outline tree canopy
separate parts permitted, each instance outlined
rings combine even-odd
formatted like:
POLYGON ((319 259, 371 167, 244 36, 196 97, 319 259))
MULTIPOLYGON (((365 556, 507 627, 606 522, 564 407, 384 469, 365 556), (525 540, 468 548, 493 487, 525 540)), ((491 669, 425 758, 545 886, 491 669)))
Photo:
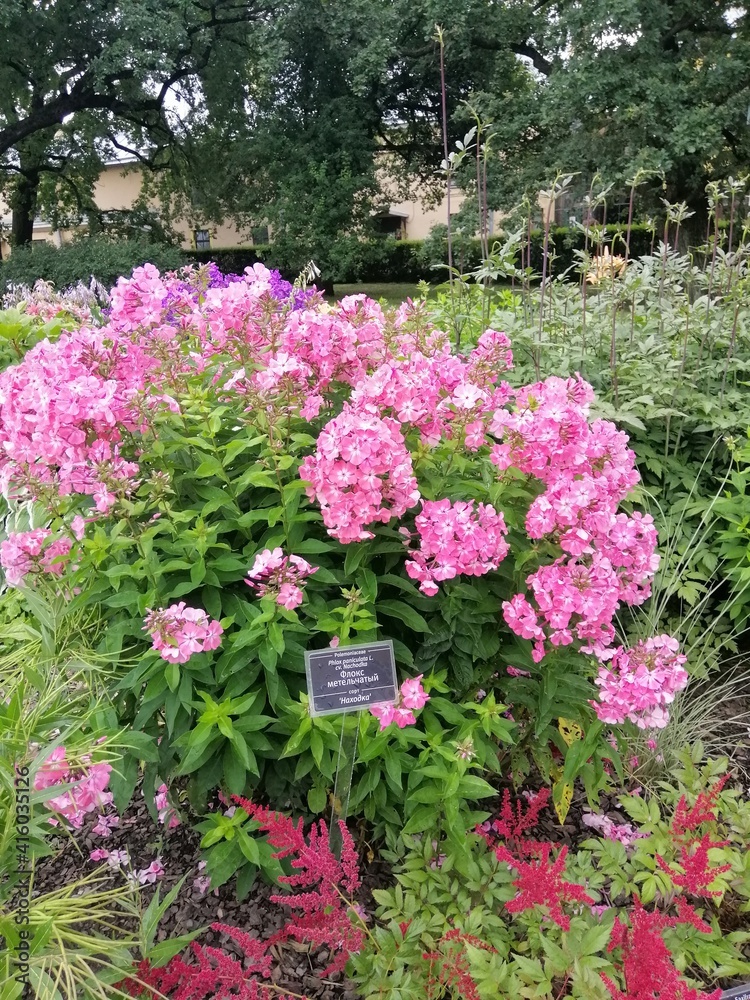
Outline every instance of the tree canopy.
POLYGON ((492 153, 487 162, 490 207, 506 210, 560 173, 577 173, 584 185, 597 173, 621 189, 639 172, 658 179, 656 195, 704 208, 706 182, 746 171, 750 156, 750 35, 747 8, 724 0, 374 0, 49 0, 6 0, 0 9, 0 169, 15 212, 17 242, 28 240, 37 203, 89 212, 93 183, 106 153, 125 146, 159 171, 154 185, 171 211, 194 212, 207 222, 233 217, 249 227, 271 222, 275 240, 293 242, 302 257, 351 252, 357 237, 367 232, 380 195, 378 171, 385 165, 407 186, 441 190, 443 98, 451 145, 464 134, 474 112, 491 127, 492 153), (445 61, 443 95, 436 27, 442 26, 445 61))
POLYGON ((51 175, 58 179, 50 188, 59 191, 61 181, 74 195, 80 209, 93 209, 90 192, 104 156, 124 145, 157 166, 167 150, 173 150, 181 131, 180 116, 168 108, 178 95, 193 103, 205 75, 222 76, 228 85, 240 64, 226 58, 229 46, 243 47, 252 23, 266 12, 261 0, 47 0, 5 0, 0 7, 0 170, 14 213, 14 237, 17 242, 29 242, 42 181, 51 175))

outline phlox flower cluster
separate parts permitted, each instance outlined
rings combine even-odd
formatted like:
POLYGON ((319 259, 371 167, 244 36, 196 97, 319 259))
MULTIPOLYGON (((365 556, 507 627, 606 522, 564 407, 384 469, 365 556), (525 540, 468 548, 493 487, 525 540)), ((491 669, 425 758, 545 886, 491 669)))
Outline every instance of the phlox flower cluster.
MULTIPOLYGON (((508 552, 509 547, 504 537, 508 532, 503 515, 488 504, 458 501, 454 503, 446 498, 439 501, 423 501, 422 509, 415 519, 416 533, 419 539, 419 549, 410 549, 405 565, 408 575, 419 582, 420 590, 431 597, 438 592, 437 582, 452 579, 459 575, 481 576, 497 568, 508 552)), ((407 529, 401 530, 409 536, 407 529)))
POLYGON ((640 641, 632 648, 617 647, 616 651, 607 650, 604 655, 611 654, 609 662, 601 664, 595 682, 599 688, 599 701, 593 707, 602 721, 612 724, 621 723, 628 719, 642 729, 663 728, 669 719, 667 706, 674 700, 675 694, 686 687, 689 675, 684 667, 686 657, 680 654, 678 641, 664 634, 640 641))
POLYGON ((205 611, 188 607, 182 601, 168 607, 148 611, 144 623, 144 630, 152 637, 152 648, 158 651, 161 657, 166 661, 179 664, 187 662, 195 653, 217 649, 220 645, 223 628, 219 622, 210 618, 205 611))
POLYGON ((317 567, 313 567, 302 557, 295 555, 285 556, 281 547, 273 550, 266 549, 258 553, 245 581, 246 584, 257 591, 259 597, 273 596, 277 604, 289 610, 293 610, 301 604, 304 596, 305 579, 317 571, 317 567))
POLYGON ((374 522, 386 523, 393 518, 399 518, 418 502, 420 495, 413 472, 411 456, 396 419, 358 412, 346 403, 341 413, 327 424, 318 438, 316 452, 305 459, 300 468, 300 477, 310 483, 306 493, 320 504, 323 520, 331 535, 345 544, 374 537, 365 527, 374 522))
POLYGON ((29 351, 21 364, 10 367, 0 374, 0 487, 35 498, 46 493, 64 495, 75 493, 91 495, 98 510, 106 513, 119 496, 131 492, 138 467, 119 453, 123 432, 136 430, 140 425, 133 404, 135 394, 143 388, 145 374, 153 365, 139 347, 124 340, 113 340, 101 330, 81 329, 61 336, 56 342, 42 341, 29 351))
POLYGON ((386 412, 394 416, 401 424, 417 428, 424 443, 434 447, 442 437, 463 437, 467 448, 475 450, 486 442, 485 419, 510 399, 512 391, 506 382, 495 390, 494 385, 499 372, 513 365, 508 338, 503 334, 488 329, 480 338, 477 348, 465 359, 453 354, 448 340, 442 340, 434 352, 426 353, 414 348, 405 351, 406 357, 389 357, 369 375, 358 382, 351 397, 352 406, 381 415, 386 412))
POLYGON ((339 309, 330 313, 312 309, 296 311, 288 317, 280 337, 279 348, 308 366, 313 380, 312 392, 318 395, 325 391, 334 381, 353 386, 385 356, 384 319, 380 307, 372 320, 367 316, 359 316, 354 296, 343 301, 339 309))
POLYGON ((548 539, 560 545, 564 555, 527 577, 528 595, 517 595, 503 605, 505 621, 515 633, 534 642, 533 657, 537 662, 544 657, 548 645, 567 645, 579 639, 593 650, 608 647, 614 639, 612 620, 621 602, 639 606, 650 595, 650 582, 658 566, 655 528, 649 515, 618 513, 617 507, 639 479, 625 434, 603 419, 589 423, 588 411, 594 390, 579 377, 567 379, 552 377, 515 393, 515 410, 500 409, 493 415, 489 431, 502 440, 492 448, 491 459, 502 471, 512 466, 543 481, 546 489, 532 502, 526 518, 526 530, 531 539, 548 539))
POLYGON ((40 573, 60 576, 64 571, 72 545, 71 539, 66 536, 56 536, 48 529, 40 528, 29 531, 17 533, 10 533, 7 539, 0 543, 0 563, 5 573, 6 580, 9 586, 21 586, 27 576, 40 573))
POLYGON ((370 706, 370 713, 379 719, 381 732, 394 722, 400 728, 416 723, 416 718, 412 712, 423 708, 429 698, 421 683, 423 675, 421 674, 416 677, 405 680, 401 685, 397 702, 370 706))
MULTIPOLYGON (((89 756, 83 756, 79 763, 73 764, 68 761, 65 746, 58 746, 52 751, 36 773, 33 784, 35 791, 47 789, 60 785, 73 784, 72 788, 46 800, 47 807, 62 816, 75 830, 81 827, 87 814, 95 811, 102 813, 112 803, 113 797, 111 792, 106 791, 112 768, 108 762, 92 763, 89 756)), ((56 825, 57 821, 51 818, 50 822, 56 825)))

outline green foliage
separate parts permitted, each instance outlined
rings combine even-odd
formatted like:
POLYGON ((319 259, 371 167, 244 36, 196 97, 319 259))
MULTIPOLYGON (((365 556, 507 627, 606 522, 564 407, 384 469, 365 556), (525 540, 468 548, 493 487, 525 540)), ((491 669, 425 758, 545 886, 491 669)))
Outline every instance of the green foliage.
MULTIPOLYGON (((138 655, 137 664, 120 678, 118 708, 121 724, 160 740, 157 761, 146 763, 145 788, 148 797, 158 777, 187 776, 193 804, 200 807, 215 786, 240 794, 250 787, 314 813, 323 812, 335 773, 341 728, 354 720, 311 718, 307 711, 303 652, 339 637, 341 641, 392 638, 400 667, 427 674, 426 683, 434 695, 419 730, 377 734, 378 722, 366 712, 360 717, 359 752, 350 806, 381 828, 399 831, 407 815, 426 825, 441 815, 458 840, 477 817, 469 804, 491 794, 491 787, 468 769, 498 770, 497 741, 510 743, 515 728, 503 717, 504 706, 490 695, 480 705, 473 701, 478 685, 490 689, 507 656, 518 658, 521 643, 500 631, 500 606, 515 574, 512 569, 471 582, 451 581, 436 599, 423 597, 403 569, 403 542, 394 527, 378 526, 373 540, 344 548, 325 532, 319 512, 305 499, 297 465, 313 443, 316 427, 294 417, 285 427, 268 427, 263 412, 229 406, 209 373, 191 375, 181 414, 162 413, 144 442, 141 463, 152 472, 118 521, 98 524, 82 543, 83 555, 75 578, 83 588, 79 600, 100 607, 108 627, 97 648, 102 656, 138 655), (141 622, 146 609, 181 599, 205 608, 226 630, 220 654, 196 654, 186 665, 169 664, 144 645, 141 622), (312 559, 320 567, 308 582, 306 604, 293 612, 280 607, 273 598, 254 599, 242 580, 257 551, 277 546, 312 559)), ((420 475, 428 490, 503 503, 509 523, 517 525, 529 497, 522 484, 477 481, 476 462, 447 445, 453 456, 450 486, 445 476, 449 454, 420 454, 420 475)), ((591 692, 579 657, 552 691, 546 680, 543 694, 528 695, 531 716, 542 701, 547 725, 562 704, 572 717, 591 692)))
POLYGON ((525 259, 525 234, 518 233, 495 245, 490 258, 463 281, 454 282, 453 293, 441 292, 427 303, 440 322, 452 326, 457 340, 468 349, 486 326, 506 331, 512 341, 516 366, 509 379, 520 385, 549 374, 569 376, 579 371, 596 389, 595 415, 616 421, 629 435, 642 481, 633 498, 653 515, 659 529, 661 566, 645 619, 621 616, 622 630, 640 629, 638 622, 647 619, 647 628, 678 633, 698 660, 714 665, 720 648, 736 653, 737 630, 720 612, 738 584, 726 582, 725 561, 731 549, 719 550, 719 511, 729 512, 729 500, 717 501, 729 482, 741 483, 732 468, 732 442, 745 434, 750 418, 746 379, 749 333, 743 304, 747 294, 747 243, 738 243, 730 254, 727 232, 715 226, 716 247, 681 255, 660 240, 652 253, 628 261, 624 274, 588 283, 584 275, 596 273, 596 260, 609 244, 610 226, 584 230, 588 249, 574 251, 578 262, 574 271, 533 288, 528 267, 518 270, 518 247, 525 259), (498 291, 493 282, 514 279, 515 290, 498 291), (489 289, 471 283, 471 278, 490 281, 489 289))
POLYGON ((238 899, 244 899, 252 887, 259 872, 273 884, 284 871, 279 862, 273 856, 273 849, 267 842, 266 838, 255 838, 251 835, 259 828, 259 822, 249 818, 242 808, 237 807, 231 817, 218 812, 209 813, 206 818, 194 827, 203 834, 201 841, 206 863, 206 875, 210 877, 212 889, 216 889, 228 881, 232 876, 236 876, 236 891, 238 899))
MULTIPOLYGON (((355 239, 349 242, 347 252, 324 270, 323 277, 337 283, 370 282, 443 282, 447 275, 447 244, 445 226, 436 226, 427 240, 397 240, 393 238, 355 239)), ((309 258, 304 249, 294 245, 274 242, 238 248, 216 248, 187 252, 187 258, 202 263, 215 262, 224 273, 242 273, 245 268, 259 261, 291 277, 296 275, 309 258)), ((577 263, 585 242, 583 230, 555 225, 550 232, 550 246, 553 256, 547 274, 563 274, 577 263)), ((480 267, 482 259, 482 247, 479 239, 471 237, 460 241, 454 251, 456 265, 463 274, 480 267)), ((653 230, 643 223, 632 226, 631 239, 631 254, 635 256, 650 251, 653 230)), ((541 273, 544 237, 543 231, 535 228, 531 233, 531 267, 537 277, 541 273)), ((624 226, 607 226, 607 242, 611 244, 613 252, 622 252, 626 230, 624 226)), ((521 267, 520 247, 517 243, 514 249, 514 262, 521 267)))
MULTIPOLYGON (((427 956, 441 956, 451 970, 466 969, 480 997, 538 995, 604 998, 608 995, 600 980, 600 972, 617 979, 607 947, 616 915, 629 909, 637 895, 645 903, 667 908, 675 897, 671 879, 658 865, 657 854, 668 864, 680 863, 679 849, 669 827, 677 801, 685 794, 690 804, 725 770, 726 761, 716 760, 699 767, 705 751, 700 745, 681 753, 681 765, 652 799, 624 794, 619 803, 646 836, 627 848, 620 842, 592 836, 567 856, 565 880, 583 886, 604 910, 597 914, 585 906, 576 908, 567 931, 548 919, 542 906, 511 915, 504 906, 516 897, 515 874, 476 838, 471 857, 454 852, 450 845, 431 842, 429 837, 410 839, 405 857, 388 856, 397 864, 395 887, 375 890, 378 920, 363 950, 352 959, 353 974, 366 999, 425 996, 427 978, 436 972, 427 956)), ((677 968, 714 986, 718 978, 748 974, 750 964, 742 953, 750 936, 746 931, 732 929, 737 911, 747 912, 750 895, 750 869, 744 847, 750 822, 750 808, 739 790, 727 787, 718 798, 718 821, 710 826, 712 839, 729 841, 710 850, 710 864, 714 867, 730 864, 730 871, 720 874, 710 886, 718 895, 702 906, 702 916, 712 930, 705 934, 686 924, 663 933, 677 968)), ((454 980, 452 996, 468 996, 454 980)))
POLYGON ((718 548, 725 572, 732 584, 728 608, 731 618, 740 625, 746 624, 750 599, 750 447, 748 431, 744 438, 733 439, 729 442, 734 462, 732 470, 724 484, 723 495, 716 501, 715 512, 720 521, 721 530, 718 548))
POLYGON ((10 286, 22 284, 32 286, 39 279, 51 282, 59 290, 81 281, 87 284, 93 276, 107 288, 113 286, 120 275, 129 275, 135 267, 151 262, 162 270, 175 270, 184 264, 184 254, 177 246, 153 244, 144 239, 122 240, 99 236, 82 238, 59 248, 47 243, 38 243, 28 246, 16 247, 10 257, 0 265, 0 289, 7 290, 10 286))

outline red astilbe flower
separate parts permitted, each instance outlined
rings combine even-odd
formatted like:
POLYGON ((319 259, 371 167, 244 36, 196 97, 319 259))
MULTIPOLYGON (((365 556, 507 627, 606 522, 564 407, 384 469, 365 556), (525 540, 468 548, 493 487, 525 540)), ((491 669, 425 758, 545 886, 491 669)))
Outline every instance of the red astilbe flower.
POLYGON ((175 1000, 222 1000, 227 997, 236 1000, 291 1000, 274 985, 266 985, 255 977, 267 978, 270 974, 271 957, 266 954, 272 940, 261 942, 239 929, 221 924, 213 924, 212 929, 226 933, 244 949, 248 968, 236 958, 217 948, 199 945, 194 942, 190 946, 195 962, 189 964, 178 955, 173 957, 166 966, 155 968, 146 960, 137 964, 135 976, 119 983, 117 987, 131 997, 143 997, 152 1000, 162 996, 175 1000))
POLYGON ((662 870, 669 874, 674 884, 692 895, 708 897, 722 897, 722 891, 712 891, 708 888, 719 875, 731 869, 731 864, 712 867, 708 855, 709 849, 727 846, 729 841, 714 842, 710 839, 710 835, 706 834, 701 839, 680 846, 680 863, 685 872, 680 873, 665 862, 661 856, 656 855, 657 862, 662 870))
POLYGON ((618 970, 624 977, 626 988, 624 992, 603 972, 601 978, 614 1000, 719 1000, 721 993, 719 989, 710 994, 705 994, 687 984, 673 964, 671 954, 663 940, 661 931, 666 927, 675 926, 682 919, 668 916, 657 911, 647 912, 636 896, 633 910, 630 915, 630 928, 617 918, 612 931, 608 951, 622 948, 622 955, 618 970))
POLYGON ((675 837, 683 838, 689 834, 695 832, 702 823, 716 821, 716 810, 719 795, 731 775, 726 773, 706 792, 701 792, 698 796, 694 805, 689 809, 685 795, 681 797, 675 810, 671 826, 671 830, 675 837))
POLYGON ((512 913, 520 912, 538 906, 546 907, 550 918, 564 930, 570 930, 570 918, 562 911, 562 903, 573 901, 593 905, 596 901, 587 894, 583 886, 565 881, 563 877, 568 846, 563 846, 555 860, 550 864, 550 853, 553 845, 549 843, 539 844, 539 856, 528 861, 521 860, 513 856, 504 845, 499 845, 494 849, 497 858, 518 870, 518 877, 513 884, 518 888, 519 892, 516 898, 506 903, 506 909, 512 913))
POLYGON ((446 988, 465 1000, 482 1000, 471 974, 469 960, 463 945, 469 944, 477 948, 495 953, 496 949, 474 936, 465 934, 456 927, 443 934, 435 951, 423 953, 422 958, 430 963, 427 981, 427 996, 429 1000, 436 996, 444 997, 446 988))
POLYGON ((526 855, 539 852, 540 845, 536 842, 522 839, 526 833, 538 824, 540 811, 548 805, 551 790, 543 788, 530 798, 526 807, 520 799, 512 802, 510 791, 506 787, 504 791, 499 817, 490 823, 486 823, 476 828, 475 832, 485 840, 489 847, 493 847, 497 838, 501 838, 511 845, 517 852, 526 855))
POLYGON ((688 924, 692 925, 695 929, 703 933, 712 933, 712 927, 704 921, 697 912, 687 901, 684 896, 681 895, 676 898, 675 902, 678 913, 676 920, 677 923, 688 924))
POLYGON ((351 953, 359 951, 364 940, 363 929, 351 921, 352 900, 360 884, 357 855, 351 836, 343 822, 339 823, 342 841, 341 856, 338 860, 330 849, 327 825, 322 819, 312 826, 306 841, 301 817, 296 824, 288 817, 238 796, 231 797, 254 820, 267 835, 268 843, 275 848, 274 858, 294 857, 290 864, 297 872, 292 875, 279 877, 279 881, 306 890, 298 893, 272 895, 270 901, 302 911, 293 916, 289 923, 268 941, 275 943, 290 938, 328 946, 334 960, 324 974, 343 971, 351 953))

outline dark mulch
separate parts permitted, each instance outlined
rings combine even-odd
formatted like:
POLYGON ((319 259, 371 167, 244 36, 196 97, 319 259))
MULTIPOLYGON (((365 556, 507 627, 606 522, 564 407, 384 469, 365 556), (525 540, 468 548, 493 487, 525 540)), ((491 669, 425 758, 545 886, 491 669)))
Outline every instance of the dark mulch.
MULTIPOLYGON (((277 890, 258 879, 243 902, 236 900, 234 880, 204 895, 193 886, 200 859, 200 836, 187 822, 169 831, 154 822, 139 791, 121 818, 120 824, 107 839, 91 834, 91 822, 75 835, 75 840, 61 836, 55 845, 58 853, 36 862, 34 876, 34 895, 41 894, 73 883, 85 873, 95 871, 99 865, 89 859, 90 851, 101 847, 128 851, 133 869, 146 868, 159 854, 166 872, 159 884, 162 899, 186 872, 188 877, 176 901, 165 914, 157 932, 157 940, 162 941, 202 927, 207 928, 197 939, 198 943, 222 948, 242 959, 242 950, 226 934, 209 929, 211 923, 219 922, 238 927, 261 938, 269 937, 286 923, 289 911, 268 899, 277 890)), ((311 951, 307 944, 291 941, 274 948, 277 959, 271 980, 282 988, 320 1000, 353 1000, 358 995, 342 974, 323 975, 331 960, 326 948, 311 951)), ((389 883, 388 867, 376 861, 363 866, 362 889, 358 901, 369 914, 376 908, 370 890, 389 883)), ((122 884, 123 872, 104 868, 104 876, 113 886, 122 884)), ((144 909, 151 899, 154 889, 148 885, 141 888, 144 909)))

